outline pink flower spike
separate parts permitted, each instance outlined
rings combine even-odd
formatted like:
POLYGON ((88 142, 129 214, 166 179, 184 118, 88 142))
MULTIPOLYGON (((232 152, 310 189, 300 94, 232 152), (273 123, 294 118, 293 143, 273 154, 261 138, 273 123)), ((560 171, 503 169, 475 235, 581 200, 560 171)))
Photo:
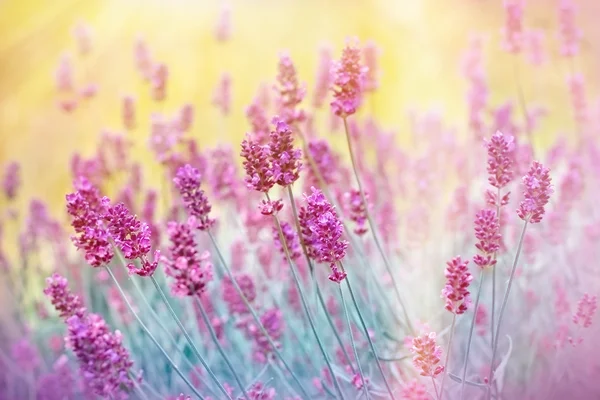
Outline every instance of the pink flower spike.
POLYGON ((468 288, 473 278, 468 269, 468 260, 463 261, 459 255, 447 263, 447 266, 445 270, 446 284, 442 292, 442 298, 445 298, 446 310, 458 315, 465 312, 470 304, 470 295, 468 288))
POLYGON ((494 134, 490 140, 485 143, 488 152, 487 171, 489 175, 488 180, 491 185, 497 188, 504 188, 513 178, 512 166, 513 162, 512 153, 515 148, 514 140, 513 136, 505 135, 498 131, 494 134))
POLYGON ((70 54, 63 54, 59 62, 59 64, 55 73, 55 79, 57 88, 59 92, 72 92, 75 86, 74 81, 74 73, 72 63, 72 59, 70 54))
POLYGON ((582 32, 578 27, 575 19, 576 13, 576 7, 573 0, 559 0, 558 11, 559 33, 561 41, 561 54, 566 57, 574 57, 579 51, 580 42, 583 36, 582 32))
POLYGON ((215 88, 213 93, 212 104, 218 108, 224 116, 228 115, 230 113, 231 105, 231 76, 227 73, 223 73, 220 78, 215 88))
POLYGON ((442 353, 441 347, 436 345, 436 335, 435 331, 430 333, 413 338, 410 351, 415 355, 413 358, 413 364, 419 371, 421 376, 431 377, 433 378, 440 374, 444 371, 444 367, 439 364, 441 359, 442 353))
POLYGON ((494 210, 481 210, 476 214, 475 221, 475 236, 478 240, 475 246, 481 253, 475 256, 473 260, 475 264, 482 268, 496 265, 496 260, 494 259, 494 255, 500 248, 501 237, 499 220, 494 210))
POLYGON ((549 174, 550 170, 537 161, 534 161, 529 171, 522 179, 525 187, 524 192, 525 199, 521 202, 517 212, 518 216, 523 220, 532 223, 540 223, 545 212, 545 207, 549 200, 550 195, 553 191, 551 183, 551 179, 549 174))
POLYGON ((46 287, 43 291, 44 294, 49 297, 52 304, 59 313, 59 317, 66 319, 76 314, 81 316, 85 313, 85 309, 79 296, 72 294, 68 287, 68 282, 66 278, 56 273, 46 279, 46 287))
POLYGON ((173 180, 188 211, 189 215, 197 219, 197 228, 200 230, 206 230, 213 226, 216 221, 208 217, 212 207, 205 193, 200 187, 200 174, 198 170, 190 165, 187 164, 177 170, 176 176, 173 180))
POLYGON ((296 109, 303 99, 306 91, 305 87, 298 82, 296 69, 290 57, 286 54, 281 54, 279 59, 277 81, 275 88, 276 94, 277 111, 283 121, 291 125, 304 120, 305 116, 302 110, 296 109))
POLYGON ((366 69, 364 85, 364 92, 375 91, 379 86, 379 76, 380 72, 378 66, 378 59, 380 55, 381 51, 373 41, 368 41, 363 49, 363 53, 365 68, 366 69))
MULTIPOLYGON (((367 223, 367 208, 362 199, 361 192, 357 189, 352 189, 352 190, 344 194, 345 205, 350 219, 356 223, 354 230, 354 233, 361 236, 368 232, 367 223)), ((364 194, 368 206, 370 207, 368 193, 364 194)))
POLYGON ((275 183, 284 187, 291 185, 299 178, 299 173, 302 166, 302 150, 293 148, 293 133, 289 125, 282 119, 276 116, 273 120, 276 129, 271 132, 269 145, 272 173, 275 183))
POLYGON ((122 102, 122 114, 123 124, 126 130, 131 130, 135 129, 136 122, 135 103, 135 99, 131 96, 128 95, 123 97, 122 102))
POLYGON ((322 46, 319 51, 319 62, 316 75, 316 80, 313 97, 313 106, 316 108, 321 108, 327 96, 332 80, 332 49, 328 46, 322 46))
POLYGON ((165 100, 166 96, 166 88, 168 76, 168 67, 164 64, 161 63, 154 66, 152 72, 151 80, 152 88, 152 97, 154 100, 159 102, 165 100))
POLYGON ((20 164, 14 161, 6 165, 4 172, 4 176, 2 182, 2 186, 4 194, 8 200, 12 200, 17 196, 17 191, 21 184, 20 173, 20 164))
POLYGON ((431 398, 427 391, 426 387, 416 379, 414 379, 407 383, 402 389, 401 394, 401 398, 405 400, 431 400, 431 398))
POLYGON ((344 118, 355 113, 362 102, 362 94, 366 72, 366 68, 361 65, 361 57, 359 45, 357 39, 350 39, 347 42, 342 54, 341 60, 332 66, 333 76, 332 88, 334 99, 331 103, 332 110, 335 115, 344 118))
POLYGON ((275 183, 271 166, 270 157, 270 147, 267 145, 262 145, 248 137, 242 141, 241 146, 242 150, 240 154, 244 159, 243 165, 246 172, 245 181, 247 188, 266 193, 273 187, 275 183))
POLYGON ((573 317, 573 321, 575 325, 580 325, 584 328, 589 328, 592 324, 592 320, 596 312, 597 308, 597 296, 591 296, 585 293, 579 301, 577 307, 577 312, 573 317))
POLYGON ((502 32, 503 34, 503 45, 506 51, 513 53, 520 53, 523 45, 523 16, 524 0, 504 0, 504 5, 506 16, 505 25, 502 32))
POLYGON ((220 11, 214 30, 215 37, 217 41, 221 42, 225 42, 229 40, 231 36, 232 32, 231 11, 231 5, 227 2, 223 2, 220 11))
POLYGON ((273 201, 262 200, 261 205, 260 203, 259 207, 261 214, 266 216, 271 215, 276 215, 283 207, 283 202, 281 199, 273 201))

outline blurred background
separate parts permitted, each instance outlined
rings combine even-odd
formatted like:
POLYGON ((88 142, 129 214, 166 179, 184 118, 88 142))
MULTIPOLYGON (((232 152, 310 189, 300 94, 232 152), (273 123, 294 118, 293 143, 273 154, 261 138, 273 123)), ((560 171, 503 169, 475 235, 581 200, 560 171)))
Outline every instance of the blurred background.
MULTIPOLYGON (((317 67, 320 45, 329 44, 338 58, 346 37, 356 36, 362 41, 373 40, 380 49, 381 84, 365 111, 374 113, 385 127, 397 130, 397 141, 408 141, 409 110, 435 110, 464 137, 466 130, 466 83, 461 73, 461 55, 465 52, 472 34, 481 34, 485 37, 484 61, 490 92, 490 103, 499 104, 517 97, 513 57, 502 50, 500 33, 505 14, 501 0, 379 0, 369 1, 347 0, 241 0, 224 3, 208 0, 89 0, 83 1, 5 0, 0 2, 0 166, 11 160, 21 161, 23 184, 19 198, 41 197, 48 201, 53 213, 61 209, 64 194, 70 186, 69 158, 76 151, 87 157, 93 153, 101 130, 122 131, 121 100, 123 95, 132 95, 138 103, 138 128, 127 135, 138 144, 133 152, 140 161, 152 160, 146 145, 152 111, 174 112, 185 102, 193 103, 196 110, 196 122, 192 134, 203 146, 222 141, 237 145, 249 127, 243 113, 261 84, 270 86, 275 77, 279 51, 288 51, 297 66, 301 80, 306 82, 310 98, 317 67), (137 37, 145 39, 154 59, 168 65, 169 75, 166 101, 158 107, 151 100, 148 88, 136 72, 133 49, 137 37), (72 56, 76 87, 95 85, 97 92, 94 99, 81 104, 70 114, 60 109, 54 74, 64 54, 72 56), (212 94, 223 72, 231 74, 232 110, 225 119, 211 103, 212 94), (231 9, 231 38, 224 43, 215 39, 215 29, 224 6, 231 9), (73 31, 79 23, 88 27, 91 49, 85 56, 78 53, 73 31)), ((535 0, 526 5, 525 25, 547 32, 543 46, 543 68, 532 68, 524 56, 518 61, 521 84, 526 102, 533 105, 542 100, 550 113, 535 132, 535 146, 543 146, 558 133, 574 129, 566 78, 570 68, 575 68, 586 76, 588 93, 596 92, 600 50, 590 46, 600 34, 597 18, 600 6, 593 0, 579 2, 578 24, 585 33, 581 52, 572 64, 558 54, 556 0, 535 0)))

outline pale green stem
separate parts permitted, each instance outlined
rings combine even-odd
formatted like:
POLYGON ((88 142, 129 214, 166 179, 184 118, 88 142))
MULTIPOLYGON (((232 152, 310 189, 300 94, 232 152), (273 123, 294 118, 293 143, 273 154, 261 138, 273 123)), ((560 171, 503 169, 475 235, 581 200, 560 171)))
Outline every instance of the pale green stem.
POLYGON ((438 392, 437 386, 435 380, 436 379, 432 376, 431 378, 433 383, 434 390, 436 395, 436 399, 440 400, 440 396, 438 392))
POLYGON ((261 332, 265 337, 267 339, 275 354, 281 361, 285 368, 290 374, 292 378, 298 386, 304 398, 309 399, 310 397, 291 367, 287 363, 261 322, 256 312, 248 300, 234 277, 221 252, 211 231, 207 229, 207 233, 214 247, 220 262, 235 288, 238 294, 248 309, 261 332))
POLYGON ((196 396, 203 400, 204 398, 189 381, 169 356, 164 349, 158 342, 134 310, 123 290, 110 268, 106 267, 106 269, 118 290, 120 294, 127 306, 129 310, 135 318, 140 325, 142 329, 156 346, 167 360, 172 367, 175 371, 180 377, 188 386, 196 396))
MULTIPOLYGON (((284 237, 280 222, 276 214, 274 214, 273 217, 278 229, 280 242, 281 242, 286 258, 291 270, 301 301, 304 311, 307 317, 312 331, 317 341, 320 350, 325 360, 328 369, 331 375, 338 393, 341 399, 345 398, 342 391, 328 356, 325 350, 320 337, 317 331, 307 304, 302 286, 297 275, 296 269, 290 257, 285 237, 284 237)), ((270 200, 267 193, 267 199, 270 200)))
POLYGON ((314 267, 308 253, 301 230, 299 223, 299 218, 290 185, 287 189, 290 202, 292 206, 293 217, 294 217, 297 234, 307 263, 311 272, 312 279, 313 279, 318 300, 322 307, 327 320, 332 329, 338 343, 347 361, 351 368, 354 374, 355 370, 348 353, 339 334, 335 325, 332 320, 325 303, 316 278, 314 275, 314 267))
POLYGON ((198 359, 204 367, 212 379, 217 385, 220 391, 229 399, 231 398, 216 376, 213 372, 208 364, 195 345, 192 339, 189 335, 187 331, 171 306, 163 291, 154 277, 150 276, 151 280, 159 294, 168 311, 180 329, 186 339, 190 345, 194 353, 198 359))
POLYGON ((365 207, 365 212, 374 241, 383 260, 387 272, 390 276, 395 292, 404 315, 410 332, 414 332, 410 319, 401 294, 400 292, 388 259, 379 240, 368 206, 356 163, 351 139, 346 118, 343 118, 343 121, 346 135, 347 143, 354 174, 356 179, 361 196, 362 201, 365 207))
POLYGON ((509 295, 512 285, 523 243, 526 230, 528 224, 528 220, 525 220, 518 244, 507 287, 506 291, 504 295, 502 304, 499 315, 498 323, 496 329, 496 333, 495 342, 493 347, 489 373, 489 384, 487 392, 487 397, 491 397, 491 392, 490 388, 493 383, 494 364, 498 346, 500 330, 509 295))
POLYGON ((245 388, 227 356, 224 351, 220 343, 216 334, 203 305, 200 300, 198 296, 194 296, 196 303, 198 306, 205 324, 217 349, 223 358, 233 375, 245 398, 249 400, 249 398, 245 388))
POLYGON ((456 315, 454 312, 451 326, 450 331, 450 335, 448 343, 448 349, 446 355, 446 359, 444 365, 444 371, 440 388, 440 399, 442 399, 444 395, 444 387, 446 378, 449 372, 448 369, 448 365, 450 358, 452 347, 452 343, 454 335, 456 320, 456 315))
POLYGON ((350 337, 355 359, 356 361, 360 376, 360 378, 363 384, 363 390, 366 396, 369 400, 370 396, 368 389, 368 385, 365 378, 359 357, 355 342, 352 331, 352 328, 349 315, 346 303, 340 283, 337 284, 339 291, 341 300, 343 307, 345 317, 347 324, 348 330, 350 337))
MULTIPOLYGON (((495 319, 496 297, 496 270, 497 266, 495 264, 492 268, 492 291, 491 314, 491 345, 493 346, 495 339, 495 319)), ((501 202, 500 198, 501 194, 501 188, 497 188, 497 192, 496 217, 498 220, 499 228, 500 232, 500 206, 501 202)), ((494 253, 494 259, 495 261, 498 253, 494 253)))
POLYGON ((470 327, 467 345, 461 378, 461 383, 460 400, 462 400, 464 395, 464 389, 469 357, 474 329, 476 321, 476 315, 481 295, 482 288, 485 275, 483 269, 481 269, 479 280, 479 284, 474 306, 473 311, 473 316, 470 327))
MULTIPOLYGON (((366 325, 363 317, 359 307, 351 285, 348 276, 346 276, 345 280, 348 288, 357 313, 365 335, 368 341, 371 350, 373 354, 379 371, 382 376, 384 383, 389 394, 392 399, 395 399, 384 372, 378 357, 378 355, 372 340, 369 334, 368 329, 366 325)), ((340 261, 340 266, 344 269, 340 261)))

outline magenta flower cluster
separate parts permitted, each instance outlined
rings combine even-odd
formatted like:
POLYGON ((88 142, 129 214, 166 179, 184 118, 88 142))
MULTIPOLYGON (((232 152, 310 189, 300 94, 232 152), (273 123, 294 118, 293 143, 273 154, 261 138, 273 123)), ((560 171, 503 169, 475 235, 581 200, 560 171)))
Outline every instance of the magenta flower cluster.
POLYGON ((346 277, 346 273, 339 269, 336 264, 344 258, 348 246, 348 242, 342 238, 343 234, 343 225, 338 216, 333 205, 331 205, 320 190, 313 187, 311 195, 305 195, 306 206, 301 207, 299 214, 299 219, 303 240, 308 249, 309 256, 319 262, 329 263, 332 271, 329 279, 335 282, 339 283, 346 277))
POLYGON ((299 174, 302 163, 301 161, 302 153, 300 149, 294 149, 293 144, 293 133, 289 125, 282 119, 276 117, 272 120, 275 128, 270 135, 270 144, 269 142, 271 165, 273 178, 276 184, 284 187, 292 184, 299 178, 299 174))
POLYGON ((180 193, 181 197, 190 216, 196 218, 197 226, 198 230, 205 230, 209 229, 214 225, 215 221, 208 216, 212 208, 204 191, 200 188, 201 180, 200 172, 195 168, 188 164, 178 169, 176 175, 173 181, 180 193))
POLYGON ((46 279, 46 286, 43 292, 50 299, 51 303, 59 313, 60 317, 65 319, 75 315, 83 316, 85 309, 80 297, 72 293, 68 287, 68 282, 66 278, 56 273, 46 279))
POLYGON ((361 64, 361 52, 356 40, 349 40, 344 48, 340 62, 333 63, 333 78, 332 89, 334 98, 331 104, 332 111, 336 115, 345 118, 350 115, 354 114, 361 104, 366 70, 361 64))
POLYGON ((279 59, 278 69, 278 73, 276 78, 277 84, 275 88, 277 96, 276 100, 279 114, 282 120, 288 124, 292 124, 303 121, 305 118, 304 112, 296 108, 305 97, 306 90, 304 86, 299 84, 295 67, 290 57, 286 54, 282 54, 279 59))
POLYGON ((470 304, 470 293, 468 289, 473 278, 468 269, 468 260, 463 261, 459 255, 447 263, 447 266, 445 270, 446 284, 442 291, 442 297, 445 298, 445 308, 452 313, 459 315, 465 313, 470 304))
POLYGON ((474 256, 473 262, 481 268, 493 266, 496 264, 495 254, 500 248, 501 239, 499 219, 494 210, 480 210, 476 215, 474 224, 475 228, 475 236, 478 241, 475 246, 478 249, 480 253, 474 256))
POLYGON ((86 387, 97 396, 104 398, 124 399, 128 397, 128 392, 133 389, 134 383, 129 374, 133 363, 128 352, 122 344, 122 336, 119 331, 111 332, 103 318, 96 314, 89 314, 81 316, 75 314, 67 319, 68 333, 66 339, 68 345, 79 361, 81 377, 86 387))
POLYGON ((169 257, 162 257, 165 267, 165 274, 174 279, 171 288, 173 295, 181 297, 188 296, 200 296, 206 289, 207 284, 212 280, 213 274, 213 269, 210 259, 210 253, 205 252, 199 256, 192 228, 186 223, 169 222, 167 229, 167 233, 170 241, 169 252, 169 257))
POLYGON ((551 183, 551 179, 549 174, 550 170, 537 161, 534 161, 528 172, 522 180, 525 187, 524 194, 524 199, 520 204, 517 213, 520 218, 531 223, 539 223, 542 219, 545 212, 545 207, 549 200, 549 196, 554 192, 551 183))

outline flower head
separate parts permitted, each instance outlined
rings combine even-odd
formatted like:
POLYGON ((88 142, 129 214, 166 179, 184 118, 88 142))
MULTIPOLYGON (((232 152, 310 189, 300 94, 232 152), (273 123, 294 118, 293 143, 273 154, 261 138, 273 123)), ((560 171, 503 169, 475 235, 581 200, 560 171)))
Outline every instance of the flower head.
POLYGON ((579 51, 580 41, 583 35, 581 31, 578 27, 575 19, 576 13, 576 7, 573 0, 560 0, 558 7, 559 32, 561 40, 561 54, 566 57, 574 57, 579 51))
POLYGON ((201 230, 207 230, 215 223, 214 219, 209 218, 209 214, 212 208, 204 192, 200 187, 200 174, 198 170, 190 165, 187 164, 177 170, 176 176, 173 180, 190 215, 196 218, 198 223, 197 227, 201 230))
POLYGON ((475 264, 482 268, 495 265, 496 261, 493 256, 500 248, 501 239, 499 219, 494 210, 481 210, 476 214, 475 221, 475 237, 479 240, 475 246, 481 253, 475 256, 473 260, 475 264))
POLYGON ((463 314, 467 309, 470 303, 470 294, 468 290, 469 285, 473 278, 468 269, 468 260, 463 261, 460 256, 458 256, 448 262, 445 270, 446 284, 442 292, 442 296, 445 300, 446 305, 445 308, 449 311, 456 314, 463 314))
POLYGON ((188 223, 183 224, 174 222, 169 222, 167 232, 170 240, 169 253, 169 258, 164 258, 166 275, 174 279, 171 288, 173 295, 182 297, 185 296, 199 296, 206 290, 206 286, 212 279, 212 265, 210 262, 210 253, 206 251, 200 255, 198 254, 193 232, 188 223))
POLYGON ((273 178, 276 183, 281 186, 287 186, 295 182, 299 177, 299 172, 302 165, 301 159, 302 155, 301 149, 294 149, 293 144, 293 134, 289 125, 280 118, 276 117, 272 120, 275 125, 275 130, 271 132, 269 145, 270 151, 271 165, 273 178))
POLYGON ((345 276, 344 272, 339 270, 336 263, 344 258, 348 246, 348 242, 342 238, 343 230, 343 226, 335 210, 334 206, 330 204, 321 191, 312 187, 312 195, 305 195, 306 206, 301 207, 299 214, 299 220, 304 242, 308 249, 309 256, 317 261, 329 263, 333 273, 329 278, 339 283, 345 276))
POLYGON ((5 195, 7 199, 11 200, 16 197, 17 191, 20 185, 20 165, 16 162, 11 162, 5 167, 4 176, 2 183, 3 190, 5 195))
POLYGON ((356 223, 356 227, 354 229, 354 233, 360 236, 365 234, 369 230, 366 226, 367 220, 367 206, 370 206, 369 201, 368 194, 364 193, 365 200, 368 202, 366 207, 360 191, 361 190, 354 189, 344 194, 345 205, 348 210, 349 218, 356 223))
POLYGON ((270 158, 270 147, 267 145, 262 145, 252 139, 248 138, 241 143, 242 150, 240 155, 244 158, 243 165, 246 171, 245 183, 248 188, 261 192, 267 193, 275 184, 270 158))
POLYGON ((377 46, 373 41, 368 41, 363 49, 363 53, 364 61, 366 68, 364 84, 364 91, 373 91, 377 89, 379 85, 379 77, 378 58, 380 54, 380 50, 377 46))
MULTIPOLYGON (((265 311, 260 317, 260 322, 271 339, 278 348, 280 345, 279 341, 283 335, 284 323, 281 310, 277 308, 272 308, 265 311)), ((255 356, 259 361, 265 360, 273 351, 272 347, 268 339, 256 325, 250 324, 248 328, 249 333, 254 340, 255 356)))
POLYGON ((504 135, 498 130, 486 144, 488 154, 487 171, 489 175, 488 180, 491 185, 497 188, 503 188, 512 180, 513 176, 512 166, 513 162, 512 153, 514 150, 515 146, 513 137, 509 135, 504 135))
POLYGON ((136 123, 136 108, 135 98, 129 95, 122 98, 122 115, 123 123, 124 127, 128 130, 134 130, 136 123))
POLYGON ((313 186, 320 187, 321 183, 319 177, 322 179, 324 184, 331 185, 337 183, 339 179, 339 164, 340 164, 338 155, 334 153, 329 144, 326 140, 310 140, 308 144, 308 152, 305 156, 308 167, 305 176, 305 184, 308 190, 313 186), (312 163, 308 158, 309 154, 312 159, 312 163))
POLYGON ((303 121, 305 116, 302 110, 296 109, 304 97, 306 92, 305 87, 298 82, 296 69, 290 57, 286 54, 282 54, 279 59, 277 81, 275 88, 277 95, 276 99, 277 103, 278 112, 282 119, 288 124, 292 124, 303 121))
POLYGON ((227 73, 223 73, 217 85, 214 90, 212 104, 216 106, 220 110, 223 115, 228 115, 230 111, 231 107, 231 76, 227 73))
MULTIPOLYGON (((281 228, 287 249, 292 260, 297 259, 301 257, 302 253, 298 236, 292 224, 284 221, 281 224, 281 228)), ((285 252, 281 242, 279 230, 275 225, 272 230, 274 243, 277 249, 283 254, 285 260, 285 252)))
POLYGON ((406 384, 402 389, 401 398, 407 400, 430 400, 430 397, 425 386, 416 379, 414 379, 406 384))
POLYGON ((597 296, 591 296, 585 293, 579 301, 577 307, 577 312, 573 317, 573 321, 575 325, 580 325, 584 328, 589 328, 592 324, 592 319, 597 309, 597 296))
POLYGON ((342 55, 341 60, 333 65, 333 82, 332 87, 334 98, 331 104, 332 110, 334 114, 343 118, 355 113, 362 101, 362 94, 366 70, 361 64, 361 54, 360 49, 356 40, 349 40, 344 49, 342 55))
POLYGON ((504 5, 506 13, 505 25, 503 29, 503 35, 504 39, 503 43, 505 50, 511 53, 520 53, 523 43, 523 14, 524 0, 504 0, 504 5))
MULTIPOLYGON (((232 281, 229 277, 225 277, 222 281, 222 295, 223 299, 227 305, 229 312, 233 314, 245 314, 249 313, 248 308, 240 295, 237 291, 232 281)), ((239 274, 234 277, 242 293, 248 302, 251 303, 256 299, 257 294, 254 282, 251 276, 247 274, 239 274)))
POLYGON ((165 100, 166 96, 166 88, 168 76, 168 69, 166 65, 162 63, 157 63, 154 67, 152 71, 151 79, 152 91, 152 96, 155 101, 161 101, 165 100))
POLYGON ((59 313, 60 318, 68 318, 73 315, 82 315, 85 311, 83 304, 79 296, 73 294, 68 287, 68 282, 66 278, 56 273, 46 279, 46 287, 43 291, 44 294, 49 297, 52 304, 59 313))
POLYGON ((103 318, 96 314, 88 314, 84 316, 73 315, 67 319, 68 332, 66 338, 68 345, 75 354, 79 362, 81 377, 86 387, 97 396, 104 398, 126 398, 129 391, 133 390, 133 382, 130 376, 130 370, 133 365, 128 352, 122 344, 122 337, 119 331, 111 332, 103 318))
POLYGON ((131 260, 139 259, 141 263, 141 268, 137 268, 132 262, 128 266, 130 273, 135 273, 141 276, 152 276, 158 265, 158 249, 155 253, 155 261, 151 262, 146 258, 152 247, 150 228, 147 223, 142 222, 126 208, 122 202, 108 208, 105 218, 108 230, 117 247, 120 249, 126 259, 131 260))
POLYGON ((531 223, 540 223, 545 212, 544 206, 549 202, 549 197, 553 192, 550 175, 549 174, 550 170, 537 161, 534 161, 528 172, 522 179, 525 187, 524 194, 524 199, 520 204, 517 213, 520 218, 531 223))
POLYGON ((103 219, 108 207, 107 198, 101 198, 98 190, 86 178, 80 178, 74 182, 76 192, 66 195, 67 205, 67 211, 72 218, 72 225, 77 235, 71 238, 76 247, 85 251, 85 259, 94 267, 98 267, 109 263, 112 259, 114 255, 111 244, 109 242, 109 235, 103 224, 103 219))
POLYGON ((413 338, 410 351, 414 354, 413 360, 413 364, 420 372, 420 376, 434 377, 440 374, 444 371, 444 367, 438 364, 440 363, 442 352, 441 347, 436 345, 436 335, 434 331, 430 333, 413 338))
MULTIPOLYGON (((274 388, 266 388, 262 382, 257 382, 252 385, 248 391, 248 396, 250 400, 271 400, 275 399, 276 394, 277 394, 274 388)), ((241 395, 238 399, 245 399, 241 395)))

